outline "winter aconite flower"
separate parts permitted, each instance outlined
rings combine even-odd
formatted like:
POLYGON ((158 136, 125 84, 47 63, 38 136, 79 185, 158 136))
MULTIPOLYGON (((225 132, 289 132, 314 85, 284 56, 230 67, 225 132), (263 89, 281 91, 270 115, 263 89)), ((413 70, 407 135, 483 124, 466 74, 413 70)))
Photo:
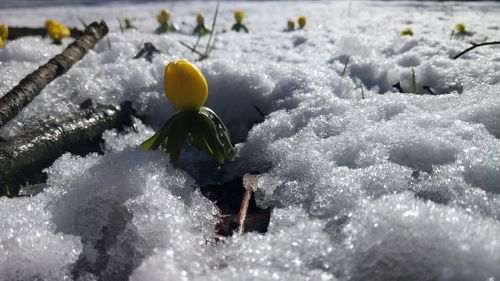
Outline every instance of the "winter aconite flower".
POLYGON ((125 29, 137 29, 132 23, 132 19, 129 17, 125 17, 124 20, 125 29))
POLYGON ((305 27, 307 20, 305 16, 300 16, 298 19, 298 24, 300 29, 303 29, 305 27))
POLYGON ((201 72, 196 66, 185 60, 178 60, 169 63, 165 68, 164 77, 164 86, 165 94, 172 105, 178 110, 198 109, 203 106, 208 96, 208 87, 206 79, 201 72))
POLYGON ((241 23, 242 22, 244 18, 244 14, 242 10, 236 10, 234 13, 234 17, 237 23, 241 23))
POLYGON ((3 48, 4 46, 4 42, 7 40, 9 31, 8 26, 5 24, 1 24, 0 27, 0 48, 3 48))
POLYGON ((60 44, 62 43, 62 39, 70 36, 71 34, 70 29, 66 26, 63 24, 51 19, 49 19, 48 21, 47 19, 45 26, 47 29, 48 34, 51 39, 52 39, 54 44, 60 44))
POLYGON ((413 36, 413 32, 411 28, 407 27, 408 28, 403 29, 400 33, 401 36, 413 36))
POLYGON ((467 31, 464 23, 457 23, 455 26, 455 30, 452 31, 452 37, 453 35, 457 38, 468 36, 472 36, 473 34, 473 32, 471 32, 467 31))
POLYGON ((292 31, 295 30, 295 22, 291 20, 288 20, 287 25, 288 31, 292 31))
POLYGON ((200 14, 197 14, 196 20, 197 24, 193 32, 193 34, 195 34, 199 36, 202 36, 210 33, 211 32, 205 25, 205 20, 203 14, 199 13, 200 14))
POLYGON ((8 26, 5 24, 1 24, 0 27, 0 37, 4 40, 6 40, 8 38, 9 30, 8 26))
POLYGON ((156 16, 157 19, 159 23, 164 23, 169 21, 171 17, 171 15, 170 11, 166 10, 161 10, 156 16))
POLYGON ((155 31, 156 34, 160 34, 168 32, 173 32, 177 30, 174 24, 170 22, 171 16, 171 15, 170 11, 166 10, 161 10, 156 16, 157 19, 160 24, 160 25, 155 31))
POLYGON ((234 16, 236 23, 232 26, 232 30, 239 32, 241 30, 246 31, 244 32, 248 33, 248 29, 242 22, 244 18, 244 14, 242 10, 237 10, 234 12, 234 16))
POLYGON ((207 99, 208 95, 208 87, 206 79, 201 72, 196 66, 185 60, 178 60, 169 63, 165 68, 164 77, 164 84, 165 94, 170 102, 178 111, 176 114, 171 117, 157 133, 140 145, 144 149, 149 150, 161 148, 167 152, 170 156, 171 161, 175 164, 178 160, 186 139, 190 140, 192 146, 203 150, 215 157, 220 165, 225 162, 234 160, 235 154, 235 150, 231 143, 228 130, 220 118, 210 109, 203 106, 207 99))

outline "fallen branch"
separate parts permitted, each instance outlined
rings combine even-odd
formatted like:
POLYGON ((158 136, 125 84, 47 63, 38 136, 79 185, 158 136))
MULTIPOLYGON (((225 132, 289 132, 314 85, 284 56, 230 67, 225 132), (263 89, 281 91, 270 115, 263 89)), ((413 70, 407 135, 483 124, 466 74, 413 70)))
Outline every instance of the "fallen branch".
POLYGON ((475 43, 471 43, 472 46, 464 50, 458 54, 453 57, 452 58, 452 59, 456 59, 468 52, 474 49, 482 46, 493 45, 500 45, 500 41, 491 41, 493 42, 475 43))
MULTIPOLYGON (((9 40, 14 40, 21 37, 32 36, 39 36, 46 37, 48 33, 47 29, 43 27, 39 28, 25 27, 9 27, 8 41, 9 40)), ((70 36, 74 38, 77 38, 83 35, 84 35, 84 31, 82 31, 76 28, 70 28, 70 36)))
POLYGON ((97 42, 107 34, 108 28, 104 22, 99 23, 94 22, 85 29, 84 34, 67 47, 62 53, 57 55, 46 63, 20 81, 20 83, 2 97, 0 97, 0 127, 16 116, 19 111, 28 104, 40 93, 42 89, 56 78, 60 76, 68 70, 87 53, 89 49, 93 48, 97 42))
POLYGON ((5 141, 0 143, 0 196, 5 194, 15 196, 19 190, 19 184, 24 183, 29 175, 35 174, 51 164, 55 160, 65 152, 70 151, 76 147, 91 143, 99 139, 103 132, 109 129, 122 127, 131 125, 131 116, 133 112, 131 105, 129 102, 118 107, 101 105, 94 106, 91 102, 81 104, 86 108, 60 121, 50 121, 43 123, 35 129, 24 134, 5 141))

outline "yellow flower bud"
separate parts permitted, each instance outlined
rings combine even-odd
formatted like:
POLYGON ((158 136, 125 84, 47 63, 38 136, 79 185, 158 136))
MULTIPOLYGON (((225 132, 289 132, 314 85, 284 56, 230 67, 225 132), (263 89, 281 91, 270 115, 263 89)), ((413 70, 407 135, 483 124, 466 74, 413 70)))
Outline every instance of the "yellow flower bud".
POLYGON ((178 60, 170 62, 165 68, 164 75, 164 85, 165 95, 173 106, 178 110, 182 110, 197 109, 203 106, 207 99, 208 95, 208 86, 205 77, 197 67, 186 60, 178 60))
POLYGON ((6 40, 8 38, 9 30, 7 25, 5 24, 1 24, 0 27, 0 37, 4 40, 6 40))
POLYGON ((300 16, 298 19, 299 28, 302 29, 305 27, 306 23, 306 17, 304 16, 300 16))
POLYGON ((197 23, 200 24, 204 24, 205 20, 203 15, 200 13, 198 13, 196 19, 197 23))
POLYGON ((3 41, 2 37, 0 37, 0 49, 4 48, 4 39, 3 41))
POLYGON ((401 36, 413 36, 413 32, 411 28, 407 27, 408 28, 403 29, 400 33, 401 36))
POLYGON ((456 32, 461 33, 461 32, 465 32, 465 24, 463 23, 459 23, 457 24, 456 24, 455 28, 456 32))
POLYGON ((241 23, 244 18, 244 14, 242 10, 237 10, 234 12, 234 16, 237 23, 241 23))
POLYGON ((159 23, 164 23, 169 21, 171 17, 171 15, 170 11, 166 10, 162 10, 156 17, 159 23))
POLYGON ((57 23, 57 22, 51 19, 49 19, 45 22, 45 26, 48 30, 51 25, 52 27, 52 25, 57 23))
POLYGON ((293 30, 295 29, 295 25, 294 21, 290 20, 288 20, 287 25, 289 30, 293 30))
POLYGON ((46 22, 49 37, 55 41, 59 41, 71 35, 71 33, 68 27, 60 23, 53 21, 47 24, 46 22))
POLYGON ((125 28, 132 28, 132 19, 130 17, 126 17, 124 18, 125 28))

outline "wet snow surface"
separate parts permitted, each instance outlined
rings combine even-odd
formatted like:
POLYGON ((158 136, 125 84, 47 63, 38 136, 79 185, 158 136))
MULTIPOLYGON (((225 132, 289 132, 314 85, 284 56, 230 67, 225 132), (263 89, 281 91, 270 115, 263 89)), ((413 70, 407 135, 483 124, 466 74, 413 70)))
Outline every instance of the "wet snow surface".
MULTIPOLYGON (((93 154, 83 157, 65 154, 48 169, 48 188, 34 198, 0 199, 0 280, 247 280, 496 280, 500 279, 500 50, 495 46, 479 48, 454 61, 449 58, 468 46, 468 41, 480 42, 499 38, 499 4, 336 2, 251 3, 223 2, 221 8, 217 30, 230 29, 233 9, 243 8, 251 34, 219 33, 211 58, 198 64, 209 82, 208 106, 215 110, 227 124, 238 149, 238 161, 219 169, 213 159, 189 148, 182 154, 181 169, 173 168, 164 153, 142 151, 135 146, 152 134, 174 111, 163 96, 162 79, 164 63, 182 57, 194 61, 197 57, 177 42, 195 43, 191 34, 197 12, 203 12, 210 23, 215 3, 180 3, 0 10, 0 20, 13 26, 40 26, 50 17, 70 25, 80 25, 78 16, 88 22, 104 18, 110 26, 109 42, 103 40, 66 74, 48 86, 16 119, 0 129, 0 135, 6 138, 21 133, 31 122, 49 117, 58 118, 75 109, 87 98, 110 105, 130 99, 139 113, 149 117, 128 133, 109 131, 104 134, 104 155, 93 154), (274 206, 267 234, 251 233, 227 239, 224 243, 212 244, 218 212, 215 206, 198 191, 198 185, 228 181, 249 171, 261 172, 256 196, 260 207, 274 206), (153 15, 161 8, 171 8, 174 20, 185 34, 151 35, 157 24, 153 15), (140 43, 150 41, 163 51, 151 64, 143 60, 132 60, 140 43), (287 19, 307 15, 307 29, 294 32, 283 32, 287 19), (139 31, 119 32, 117 17, 132 16, 139 31), (457 22, 464 22, 473 37, 450 39, 450 33, 457 22), (419 95, 411 94, 411 69, 415 71, 419 95), (401 38, 398 31, 411 26, 416 36, 401 38), (347 56, 351 57, 346 77, 340 76, 347 56), (397 93, 391 85, 399 80, 405 93, 397 93), (437 95, 427 95, 421 86, 429 86, 437 95), (268 115, 263 121, 254 105, 268 115)), ((0 52, 0 93, 4 94, 23 77, 63 49, 44 38, 28 37, 9 42, 0 52)))

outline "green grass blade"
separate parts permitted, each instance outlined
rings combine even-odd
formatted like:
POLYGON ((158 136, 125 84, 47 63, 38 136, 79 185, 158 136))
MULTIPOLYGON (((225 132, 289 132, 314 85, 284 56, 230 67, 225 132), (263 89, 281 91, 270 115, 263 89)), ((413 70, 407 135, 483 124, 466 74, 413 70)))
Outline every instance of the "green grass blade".
POLYGON ((348 56, 345 63, 341 76, 344 77, 347 71, 348 64, 350 60, 350 56, 348 56))
POLYGON ((220 0, 217 1, 216 9, 214 15, 213 22, 212 20, 211 32, 207 44, 205 52, 205 56, 208 56, 208 54, 210 47, 212 38, 215 31, 215 26, 219 9, 220 0))
POLYGON ((417 88, 416 77, 414 69, 412 67, 412 90, 413 94, 417 94, 417 88))

